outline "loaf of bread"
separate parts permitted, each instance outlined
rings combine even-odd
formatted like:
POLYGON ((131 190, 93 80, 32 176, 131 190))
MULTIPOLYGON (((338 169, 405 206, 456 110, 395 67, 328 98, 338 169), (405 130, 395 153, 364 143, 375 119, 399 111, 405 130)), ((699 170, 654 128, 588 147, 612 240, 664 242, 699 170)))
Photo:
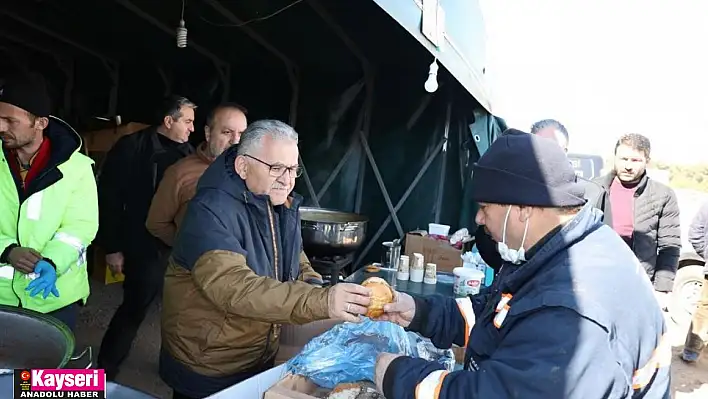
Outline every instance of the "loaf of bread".
POLYGON ((384 305, 393 302, 394 294, 393 290, 386 280, 378 277, 370 277, 363 282, 362 286, 369 288, 371 291, 371 299, 366 316, 372 318, 380 317, 384 313, 383 309, 384 305))
POLYGON ((343 383, 338 385, 331 391, 327 397, 327 399, 384 399, 383 395, 378 392, 373 384, 369 382, 362 382, 360 383, 343 383))

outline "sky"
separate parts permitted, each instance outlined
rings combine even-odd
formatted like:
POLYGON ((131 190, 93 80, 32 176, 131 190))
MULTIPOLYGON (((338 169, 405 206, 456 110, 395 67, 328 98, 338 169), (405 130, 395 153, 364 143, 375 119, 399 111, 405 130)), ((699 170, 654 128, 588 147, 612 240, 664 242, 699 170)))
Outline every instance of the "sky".
POLYGON ((612 153, 614 144, 621 134, 633 132, 644 134, 652 141, 652 159, 672 163, 708 163, 708 0, 593 0, 481 0, 487 31, 487 75, 494 113, 504 118, 510 126, 526 130, 537 120, 551 118, 561 121, 571 133, 570 152, 591 153, 605 156, 612 153))

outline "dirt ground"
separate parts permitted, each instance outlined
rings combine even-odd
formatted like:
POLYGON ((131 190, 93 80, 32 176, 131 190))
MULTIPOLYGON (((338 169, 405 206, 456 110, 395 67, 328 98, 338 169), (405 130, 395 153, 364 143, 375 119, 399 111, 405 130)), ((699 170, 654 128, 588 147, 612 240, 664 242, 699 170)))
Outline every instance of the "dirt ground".
POLYGON ((667 322, 670 328, 674 355, 674 359, 672 363, 672 390, 674 399, 703 399, 708 398, 708 349, 698 364, 687 364, 679 359, 679 356, 682 351, 687 331, 687 326, 679 327, 667 317, 667 322))
MULTIPOLYGON (((118 382, 161 398, 171 398, 171 391, 159 378, 157 372, 157 357, 160 343, 159 328, 159 306, 155 303, 140 331, 130 356, 124 364, 118 378, 118 382)), ((87 307, 83 308, 80 317, 79 325, 76 332, 77 350, 81 350, 88 344, 94 348, 94 357, 96 356, 104 332, 113 313, 119 304, 122 297, 122 290, 120 284, 104 285, 92 280, 92 295, 87 307)), ((682 348, 686 330, 678 327, 669 320, 674 348, 673 377, 672 386, 675 399, 708 399, 708 354, 696 365, 688 365, 677 358, 682 348)))

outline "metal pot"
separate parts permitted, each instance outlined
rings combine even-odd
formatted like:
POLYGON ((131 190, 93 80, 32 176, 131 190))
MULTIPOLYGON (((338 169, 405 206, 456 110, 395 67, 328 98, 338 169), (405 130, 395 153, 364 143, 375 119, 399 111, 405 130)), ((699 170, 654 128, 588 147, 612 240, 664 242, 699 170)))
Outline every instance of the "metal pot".
POLYGON ((17 369, 53 369, 65 367, 68 362, 78 360, 86 356, 89 364, 84 368, 91 368, 93 358, 91 348, 87 347, 80 355, 74 357, 75 341, 73 333, 65 324, 52 317, 26 309, 0 305, 0 331, 0 374, 17 369))
POLYGON ((303 245, 306 254, 310 257, 322 257, 343 256, 358 250, 365 238, 368 219, 362 215, 321 208, 301 207, 300 211, 303 245))

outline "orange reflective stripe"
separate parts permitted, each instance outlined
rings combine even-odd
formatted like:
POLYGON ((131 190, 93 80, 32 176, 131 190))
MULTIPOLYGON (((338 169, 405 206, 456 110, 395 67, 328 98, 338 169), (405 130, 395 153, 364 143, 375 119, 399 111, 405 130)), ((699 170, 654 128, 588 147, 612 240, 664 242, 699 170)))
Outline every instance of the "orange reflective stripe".
POLYGON ((495 312, 497 313, 493 320, 493 324, 497 329, 501 328, 502 324, 506 317, 510 308, 509 303, 513 297, 510 293, 503 293, 502 297, 496 307, 495 312))
POLYGON ((473 327, 475 323, 475 315, 473 309, 471 300, 467 297, 465 298, 460 298, 456 299, 456 302, 465 322, 465 335, 464 347, 466 348, 468 344, 470 334, 473 327))
POLYGON ((502 325, 507 315, 510 308, 510 306, 508 305, 504 305, 502 309, 498 312, 494 318, 493 322, 494 326, 498 329, 501 328, 502 325))
POLYGON ((642 388, 649 384, 659 368, 671 366, 671 361, 672 353, 670 341, 667 332, 661 338, 659 343, 653 352, 651 357, 645 365, 635 371, 632 380, 633 389, 637 390, 642 388))
POLYGON ((415 399, 439 399, 441 388, 445 377, 450 373, 445 370, 437 370, 432 372, 417 385, 415 392, 415 399))
POLYGON ((511 294, 505 293, 506 294, 502 294, 502 297, 496 308, 495 312, 499 312, 503 310, 513 297, 511 294))

